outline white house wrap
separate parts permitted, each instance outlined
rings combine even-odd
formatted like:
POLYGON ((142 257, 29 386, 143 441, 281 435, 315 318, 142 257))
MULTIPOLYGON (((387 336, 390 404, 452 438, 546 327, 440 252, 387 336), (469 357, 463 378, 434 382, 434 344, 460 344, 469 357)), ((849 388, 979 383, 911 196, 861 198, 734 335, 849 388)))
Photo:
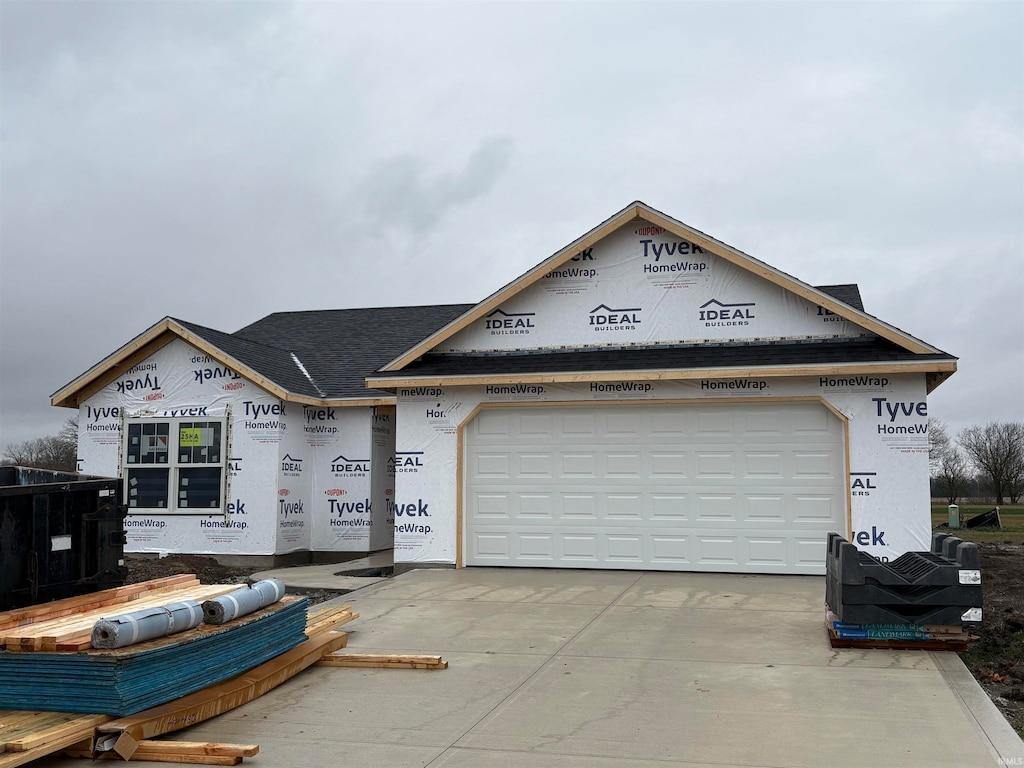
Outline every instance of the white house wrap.
POLYGON ((202 604, 205 624, 223 624, 261 609, 278 601, 285 595, 286 587, 281 581, 272 578, 263 580, 221 596, 209 599, 202 604))
POLYGON ((203 621, 203 610, 199 603, 193 600, 187 600, 163 606, 158 606, 99 620, 93 627, 91 639, 93 648, 102 649, 110 649, 119 648, 178 633, 198 626, 203 621))
POLYGON ((644 569, 824 574, 825 535, 834 530, 874 556, 885 558, 929 547, 928 394, 956 371, 956 358, 866 312, 856 284, 811 286, 637 201, 477 304, 276 313, 229 334, 167 317, 55 394, 53 404, 80 408, 80 469, 93 474, 123 474, 127 480, 128 551, 292 556, 393 549, 397 567, 420 565, 644 569))

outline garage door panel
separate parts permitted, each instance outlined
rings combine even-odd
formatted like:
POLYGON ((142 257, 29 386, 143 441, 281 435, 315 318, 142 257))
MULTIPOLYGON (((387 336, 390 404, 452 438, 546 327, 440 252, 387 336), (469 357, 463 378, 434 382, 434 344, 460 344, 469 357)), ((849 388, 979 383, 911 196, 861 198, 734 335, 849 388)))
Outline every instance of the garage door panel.
POLYGON ((637 493, 627 494, 616 493, 606 495, 606 508, 605 519, 614 520, 618 525, 623 521, 640 521, 644 520, 643 511, 643 499, 641 494, 637 493))
POLYGON ((697 467, 696 475, 699 480, 707 478, 716 478, 735 479, 737 475, 736 458, 735 452, 729 451, 718 451, 714 452, 696 451, 697 467))
POLYGON ((679 493, 674 494, 662 493, 650 493, 650 499, 651 521, 666 520, 681 521, 688 519, 688 495, 679 493))
POLYGON ((511 478, 511 468, 510 455, 506 452, 499 453, 479 453, 474 456, 475 473, 478 478, 497 478, 505 480, 511 478))
POLYGON ((562 435, 569 438, 588 438, 592 440, 597 438, 596 414, 570 409, 562 413, 562 435))
POLYGON ((826 532, 845 529, 845 437, 841 422, 819 403, 766 404, 592 404, 570 407, 524 407, 484 409, 466 428, 464 461, 466 468, 466 563, 549 567, 656 568, 660 569, 786 573, 822 573, 826 532))
POLYGON ((577 520, 586 520, 591 521, 597 519, 598 502, 596 493, 580 493, 560 492, 562 518, 568 521, 577 520))
POLYGON ((573 453, 563 452, 560 457, 560 466, 558 473, 562 479, 596 479, 598 475, 597 458, 596 453, 573 453))
POLYGON ((644 457, 639 450, 627 452, 607 453, 605 469, 602 476, 613 478, 638 480, 643 477, 642 473, 644 461, 644 457))

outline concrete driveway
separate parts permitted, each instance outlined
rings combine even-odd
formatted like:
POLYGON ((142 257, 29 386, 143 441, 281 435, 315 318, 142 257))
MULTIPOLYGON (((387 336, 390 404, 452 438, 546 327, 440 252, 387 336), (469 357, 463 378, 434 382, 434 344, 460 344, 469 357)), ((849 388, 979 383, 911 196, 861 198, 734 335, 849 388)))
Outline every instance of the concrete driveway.
MULTIPOLYGON (((250 762, 275 768, 515 766, 534 768, 668 768, 873 766, 972 767, 1024 764, 1024 746, 953 653, 831 650, 823 626, 823 578, 562 570, 468 569, 414 571, 344 596, 362 616, 350 625, 350 651, 442 655, 451 663, 447 671, 312 668, 253 703, 168 738, 261 744, 261 754, 250 762)), ((53 761, 58 766, 82 765, 73 761, 53 761)))

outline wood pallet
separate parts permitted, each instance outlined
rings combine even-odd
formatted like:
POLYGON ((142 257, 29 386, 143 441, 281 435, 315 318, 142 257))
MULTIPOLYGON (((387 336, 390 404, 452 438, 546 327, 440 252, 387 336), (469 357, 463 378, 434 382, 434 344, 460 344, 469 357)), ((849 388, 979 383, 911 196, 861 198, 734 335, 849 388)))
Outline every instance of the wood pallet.
POLYGON ((860 649, 919 650, 964 652, 968 650, 968 641, 978 639, 974 636, 962 635, 949 635, 949 639, 894 639, 872 638, 841 638, 833 629, 827 629, 831 648, 860 649))

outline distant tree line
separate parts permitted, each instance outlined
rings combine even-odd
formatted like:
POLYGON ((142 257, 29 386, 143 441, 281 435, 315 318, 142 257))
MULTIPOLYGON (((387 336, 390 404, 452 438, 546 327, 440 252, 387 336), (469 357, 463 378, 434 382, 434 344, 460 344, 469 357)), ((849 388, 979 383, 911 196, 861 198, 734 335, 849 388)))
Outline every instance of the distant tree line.
POLYGON ((971 426, 961 431, 955 439, 951 438, 944 424, 936 419, 930 419, 928 427, 929 439, 929 454, 933 497, 944 497, 950 505, 967 498, 994 499, 995 505, 1018 504, 1024 494, 1024 422, 992 422, 984 426, 971 426))
POLYGON ((77 468, 78 434, 78 416, 68 419, 57 435, 50 435, 25 441, 17 444, 9 445, 4 449, 0 463, 62 471, 74 472, 77 468))

